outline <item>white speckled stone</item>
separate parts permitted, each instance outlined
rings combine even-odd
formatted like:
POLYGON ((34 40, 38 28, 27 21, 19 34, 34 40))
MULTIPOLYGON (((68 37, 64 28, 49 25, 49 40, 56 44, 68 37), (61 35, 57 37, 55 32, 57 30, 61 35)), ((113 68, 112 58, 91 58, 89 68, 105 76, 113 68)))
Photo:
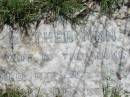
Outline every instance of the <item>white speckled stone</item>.
MULTIPOLYGON (((115 81, 110 81, 110 84, 114 85, 118 83, 122 83, 121 86, 124 89, 130 92, 130 88, 128 87, 130 78, 130 60, 129 62, 130 56, 130 40, 128 36, 123 33, 126 20, 116 20, 110 19, 104 16, 99 19, 96 13, 95 14, 91 14, 88 20, 87 24, 78 26, 73 29, 68 22, 63 25, 59 20, 56 24, 55 22, 55 27, 52 25, 46 25, 42 23, 41 24, 36 32, 29 37, 25 37, 28 39, 23 39, 19 33, 19 31, 14 32, 14 49, 12 52, 9 36, 10 31, 6 25, 4 29, 0 35, 0 75, 1 73, 0 82, 0 87, 4 86, 7 84, 15 83, 15 85, 26 89, 29 87, 34 90, 29 96, 32 97, 36 95, 38 88, 40 88, 42 95, 49 95, 46 97, 54 97, 55 93, 54 92, 59 88, 62 93, 62 97, 103 97, 102 89, 101 85, 105 78, 110 78, 115 81), (116 74, 119 68, 120 58, 121 60, 121 81, 117 78, 116 74), (122 47, 123 49, 122 60, 121 57, 122 47), (24 42, 29 41, 26 43, 24 42)), ((127 31, 130 31, 130 24, 129 26, 130 21, 126 21, 128 22, 127 31)))

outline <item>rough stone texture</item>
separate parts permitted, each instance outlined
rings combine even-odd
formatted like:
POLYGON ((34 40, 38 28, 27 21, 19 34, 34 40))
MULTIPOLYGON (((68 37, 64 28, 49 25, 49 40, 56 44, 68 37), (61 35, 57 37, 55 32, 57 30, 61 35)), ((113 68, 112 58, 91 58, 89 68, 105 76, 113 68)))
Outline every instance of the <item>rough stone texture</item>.
POLYGON ((8 26, 6 26, 0 35, 0 86, 4 88, 6 85, 15 84, 15 85, 25 89, 30 89, 30 97, 35 96, 40 88, 40 95, 44 95, 47 97, 55 97, 54 95, 58 94, 62 94, 63 97, 103 97, 102 89, 102 85, 107 82, 114 86, 119 85, 122 90, 130 92, 130 40, 129 34, 130 30, 130 19, 119 20, 110 19, 105 16, 99 18, 97 13, 92 13, 89 17, 86 24, 78 26, 72 28, 69 23, 61 24, 60 20, 53 25, 46 25, 41 22, 41 23, 37 31, 35 31, 32 26, 32 31, 30 37, 22 37, 18 31, 14 31, 13 40, 10 37, 10 31, 8 26), (11 41, 13 41, 14 49, 11 49, 11 41), (60 90, 60 93, 57 91, 60 90))

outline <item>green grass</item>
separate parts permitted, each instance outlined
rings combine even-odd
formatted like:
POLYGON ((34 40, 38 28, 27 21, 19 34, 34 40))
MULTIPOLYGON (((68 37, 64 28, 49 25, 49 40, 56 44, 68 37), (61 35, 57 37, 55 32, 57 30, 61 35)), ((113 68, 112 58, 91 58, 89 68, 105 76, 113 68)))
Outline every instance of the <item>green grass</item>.
MULTIPOLYGON (((71 22, 75 22, 77 19, 77 17, 73 17, 75 14, 76 13, 81 11, 82 9, 87 8, 82 1, 83 0, 33 0, 30 2, 31 0, 0 0, 0 28, 2 28, 2 26, 7 25, 12 26, 10 27, 14 28, 16 24, 19 28, 26 30, 30 27, 30 24, 32 24, 35 22, 37 22, 37 27, 38 25, 42 19, 44 19, 46 20, 45 23, 50 23, 55 21, 60 17, 65 18, 63 19, 71 22), (45 16, 46 13, 46 18, 45 16)), ((103 13, 108 13, 113 11, 119 6, 119 2, 123 0, 96 0, 100 5, 102 14, 103 13)), ((83 18, 82 16, 81 18, 83 18)))
POLYGON ((30 2, 30 0, 0 0, 0 24, 2 25, 0 25, 2 29, 2 26, 7 25, 9 25, 13 30, 17 24, 17 28, 18 27, 27 31, 27 27, 28 28, 31 26, 29 25, 35 22, 33 21, 36 21, 38 9, 35 8, 33 3, 30 2))
POLYGON ((122 89, 119 89, 119 87, 114 87, 106 85, 108 86, 104 87, 103 88, 103 97, 130 97, 128 96, 129 92, 128 93, 124 93, 126 92, 122 89))
POLYGON ((100 2, 101 12, 107 14, 105 13, 112 14, 116 9, 120 8, 121 3, 120 5, 120 3, 124 1, 122 0, 101 0, 100 2))
POLYGON ((9 25, 10 27, 14 29, 16 26, 17 24, 17 28, 20 28, 25 30, 26 32, 29 27, 30 29, 30 25, 35 23, 36 21, 37 23, 37 27, 38 25, 42 19, 46 19, 45 23, 50 23, 55 21, 59 18, 57 17, 62 17, 66 20, 70 20, 69 21, 73 20, 73 17, 72 17, 75 13, 80 11, 83 7, 84 9, 84 4, 80 2, 78 1, 80 0, 33 0, 31 3, 30 0, 0 0, 0 28, 3 28, 4 25, 9 25), (46 16, 45 18, 45 14, 47 14, 46 16))
MULTIPOLYGON (((25 33, 25 35, 28 35, 28 30, 30 30, 32 24, 35 24, 36 29, 37 29, 42 19, 43 20, 44 18, 44 23, 50 24, 58 20, 59 18, 60 17, 62 21, 69 21, 72 25, 80 22, 80 20, 83 20, 82 14, 84 13, 80 12, 85 9, 85 10, 89 10, 87 6, 82 0, 31 0, 0 0, 0 30, 1 32, 5 24, 6 25, 10 26, 12 29, 12 30, 19 29, 21 30, 21 33, 25 33), (81 17, 77 17, 81 15, 81 17), (79 13, 78 14, 78 15, 75 14, 79 13)), ((101 9, 101 13, 106 14, 110 14, 112 13, 119 7, 120 3, 123 0, 93 0, 98 2, 96 3, 99 4, 101 9)), ((88 11, 84 11, 85 15, 86 15, 90 12, 88 11)), ((88 2, 87 0, 86 2, 88 2)))
POLYGON ((7 88, 5 92, 1 91, 0 92, 0 97, 26 97, 26 96, 22 90, 13 88, 7 88))
POLYGON ((121 97, 120 91, 117 90, 119 89, 114 88, 110 88, 112 89, 105 88, 103 92, 103 97, 121 97))

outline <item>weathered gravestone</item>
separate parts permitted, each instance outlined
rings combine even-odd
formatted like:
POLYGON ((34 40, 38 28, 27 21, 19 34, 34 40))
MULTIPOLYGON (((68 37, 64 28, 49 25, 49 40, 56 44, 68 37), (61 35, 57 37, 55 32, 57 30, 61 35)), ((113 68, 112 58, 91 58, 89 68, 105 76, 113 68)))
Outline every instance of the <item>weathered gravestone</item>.
POLYGON ((113 86, 119 82, 122 88, 130 92, 129 84, 130 76, 129 72, 130 70, 130 60, 129 62, 130 54, 130 42, 129 37, 122 31, 130 32, 130 21, 126 20, 119 21, 117 20, 109 19, 105 17, 98 18, 98 14, 95 13, 90 16, 86 24, 77 26, 76 25, 73 29, 69 23, 65 23, 64 25, 59 21, 53 25, 49 25, 41 23, 39 27, 36 32, 32 26, 32 31, 30 37, 21 37, 19 31, 14 31, 13 39, 10 38, 10 32, 8 26, 6 26, 0 35, 0 82, 2 86, 10 84, 14 84, 23 88, 27 89, 28 87, 33 90, 31 95, 35 96, 39 87, 40 89, 40 93, 48 96, 46 97, 54 97, 59 89, 63 97, 103 97, 102 85, 107 78, 111 78, 109 80, 113 86), (118 79, 117 73, 120 73, 121 80, 118 79), (11 40, 13 43, 14 49, 11 49, 11 40), (128 27, 123 29, 122 26, 126 27, 125 26, 126 23, 128 27), (119 22, 122 25, 118 25, 119 22), (121 64, 120 68, 119 66, 120 62, 121 64))

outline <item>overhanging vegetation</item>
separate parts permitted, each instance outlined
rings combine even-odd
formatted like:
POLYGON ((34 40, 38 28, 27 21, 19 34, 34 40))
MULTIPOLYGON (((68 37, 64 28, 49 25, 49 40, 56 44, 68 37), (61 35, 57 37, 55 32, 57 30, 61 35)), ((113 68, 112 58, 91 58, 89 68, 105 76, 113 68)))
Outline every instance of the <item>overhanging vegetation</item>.
MULTIPOLYGON (((26 30, 29 28, 31 23, 37 22, 36 28, 42 19, 46 20, 45 21, 45 23, 50 23, 55 21, 59 18, 57 17, 61 17, 65 20, 67 20, 71 22, 71 23, 75 23, 80 18, 82 19, 83 18, 81 14, 83 14, 83 11, 85 15, 86 15, 88 11, 85 10, 89 10, 89 7, 85 4, 89 2, 89 0, 0 0, 0 28, 2 29, 5 24, 10 26, 13 28, 15 28, 16 24, 19 28, 26 30), (78 14, 77 16, 74 16, 77 12, 78 14), (81 16, 79 17, 78 17, 79 15, 81 16)), ((115 9, 120 6, 120 0, 93 0, 93 2, 95 2, 101 6, 101 12, 105 13, 110 12, 111 12, 115 9)))

